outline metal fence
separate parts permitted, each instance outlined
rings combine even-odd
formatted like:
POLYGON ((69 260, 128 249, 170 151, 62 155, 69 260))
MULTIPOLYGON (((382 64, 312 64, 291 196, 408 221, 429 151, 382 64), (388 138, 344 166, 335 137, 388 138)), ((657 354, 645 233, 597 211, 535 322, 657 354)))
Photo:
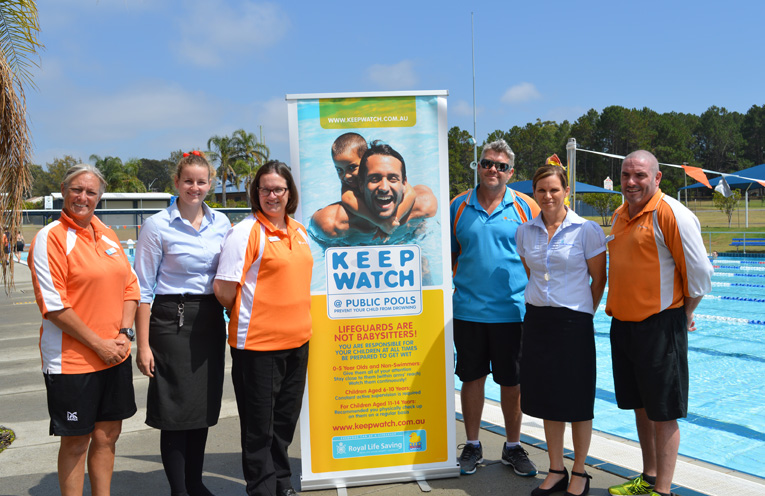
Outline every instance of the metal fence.
MULTIPOLYGON (((144 220, 163 209, 100 209, 95 211, 96 216, 105 224, 114 230, 124 245, 129 239, 136 240, 144 220)), ((61 210, 23 210, 22 215, 22 233, 28 245, 36 233, 44 226, 56 220, 60 217, 61 210)), ((252 211, 248 208, 221 208, 216 210, 226 214, 234 225, 243 219, 252 211)))

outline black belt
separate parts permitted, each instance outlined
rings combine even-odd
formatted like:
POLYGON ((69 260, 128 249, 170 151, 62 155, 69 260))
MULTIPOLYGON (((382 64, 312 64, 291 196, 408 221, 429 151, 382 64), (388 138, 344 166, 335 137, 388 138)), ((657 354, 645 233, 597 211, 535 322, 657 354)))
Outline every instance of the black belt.
POLYGON ((155 295, 155 302, 174 302, 178 303, 189 302, 203 301, 211 299, 215 299, 215 294, 163 294, 159 295, 155 295))

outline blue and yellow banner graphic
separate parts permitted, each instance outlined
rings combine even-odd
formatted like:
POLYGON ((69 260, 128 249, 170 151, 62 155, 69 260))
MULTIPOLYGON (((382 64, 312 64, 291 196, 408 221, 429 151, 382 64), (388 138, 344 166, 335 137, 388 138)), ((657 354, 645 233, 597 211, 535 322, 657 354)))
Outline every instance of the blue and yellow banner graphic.
POLYGON ((457 476, 451 311, 450 244, 448 229, 448 163, 445 91, 431 94, 349 95, 288 95, 292 159, 290 164, 298 183, 301 202, 295 217, 306 226, 314 260, 312 291, 313 336, 311 340, 307 387, 301 416, 302 490, 457 476))

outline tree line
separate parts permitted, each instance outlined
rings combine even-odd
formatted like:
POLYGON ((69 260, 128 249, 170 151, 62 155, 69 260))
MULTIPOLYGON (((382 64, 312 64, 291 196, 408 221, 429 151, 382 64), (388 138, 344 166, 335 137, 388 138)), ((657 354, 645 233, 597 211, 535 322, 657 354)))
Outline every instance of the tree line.
MULTIPOLYGON (((754 105, 744 114, 713 106, 699 116, 672 112, 660 114, 648 108, 634 109, 610 105, 601 112, 591 109, 573 123, 536 120, 523 126, 514 126, 506 131, 496 130, 488 135, 483 144, 502 138, 506 140, 516 154, 514 182, 529 179, 538 166, 542 165, 548 156, 556 152, 565 161, 567 139, 574 137, 579 148, 621 155, 625 155, 637 149, 645 149, 654 153, 660 162, 690 165, 720 172, 733 172, 765 162, 765 106, 754 105)), ((177 150, 166 159, 132 159, 125 162, 117 157, 91 155, 90 160, 103 172, 108 183, 107 192, 173 191, 172 174, 183 151, 177 150)), ((210 161, 216 165, 218 179, 224 183, 247 186, 260 165, 269 159, 269 149, 255 134, 240 129, 228 136, 213 136, 207 141, 205 153, 210 161)), ((473 186, 473 171, 469 166, 474 159, 471 133, 456 126, 448 130, 450 198, 473 186)), ((612 178, 618 190, 620 159, 580 152, 577 156, 577 180, 600 186, 606 177, 612 178)), ((30 165, 33 179, 32 196, 43 196, 59 190, 60 180, 67 168, 79 162, 70 155, 47 164, 47 170, 38 165, 30 165)), ((687 183, 682 169, 664 167, 661 189, 672 196, 687 183)), ((225 187, 221 204, 227 205, 225 187)))
MULTIPOLYGON (((173 175, 177 164, 182 157, 184 150, 172 151, 167 159, 150 159, 146 158, 123 160, 118 157, 93 155, 88 158, 104 176, 107 183, 106 192, 163 192, 174 193, 173 175)), ((260 166, 268 160, 270 152, 267 146, 255 134, 240 128, 229 136, 214 135, 207 140, 207 150, 203 150, 209 162, 215 166, 217 178, 223 185, 232 184, 238 190, 240 185, 246 188, 249 184, 260 166)), ((29 166, 32 177, 31 197, 45 196, 60 191, 60 183, 67 169, 83 161, 68 155, 61 158, 56 158, 44 167, 34 164, 29 166)), ((222 187, 222 206, 228 204, 226 197, 226 187, 222 187)), ((210 195, 215 191, 212 187, 210 195)))
MULTIPOLYGON (((638 149, 645 149, 655 154, 660 162, 689 165, 719 172, 733 172, 765 162, 765 106, 754 105, 744 114, 713 106, 700 115, 671 112, 660 114, 648 108, 630 109, 619 106, 608 106, 601 112, 591 109, 573 123, 536 120, 523 126, 515 126, 507 131, 496 130, 489 134, 483 144, 502 138, 506 140, 516 154, 514 181, 530 179, 537 167, 543 164, 546 158, 556 152, 565 162, 567 140, 574 137, 579 148, 619 155, 625 155, 638 149)), ((473 147, 470 133, 455 126, 448 131, 450 183, 450 198, 473 186, 473 171, 468 166, 473 160, 473 147)), ((619 184, 621 160, 582 152, 577 152, 577 180, 601 187, 606 176, 612 178, 615 186, 619 184)), ((679 187, 685 186, 685 175, 682 169, 664 167, 661 189, 674 197, 679 187)))

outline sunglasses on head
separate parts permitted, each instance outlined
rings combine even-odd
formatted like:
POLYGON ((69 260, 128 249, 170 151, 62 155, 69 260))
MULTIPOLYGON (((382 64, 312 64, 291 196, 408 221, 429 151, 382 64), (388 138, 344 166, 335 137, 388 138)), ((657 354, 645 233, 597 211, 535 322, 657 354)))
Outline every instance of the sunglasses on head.
POLYGON ((485 169, 490 169, 493 165, 498 172, 504 172, 510 169, 510 164, 502 162, 498 162, 486 159, 482 159, 480 162, 481 167, 485 169))

